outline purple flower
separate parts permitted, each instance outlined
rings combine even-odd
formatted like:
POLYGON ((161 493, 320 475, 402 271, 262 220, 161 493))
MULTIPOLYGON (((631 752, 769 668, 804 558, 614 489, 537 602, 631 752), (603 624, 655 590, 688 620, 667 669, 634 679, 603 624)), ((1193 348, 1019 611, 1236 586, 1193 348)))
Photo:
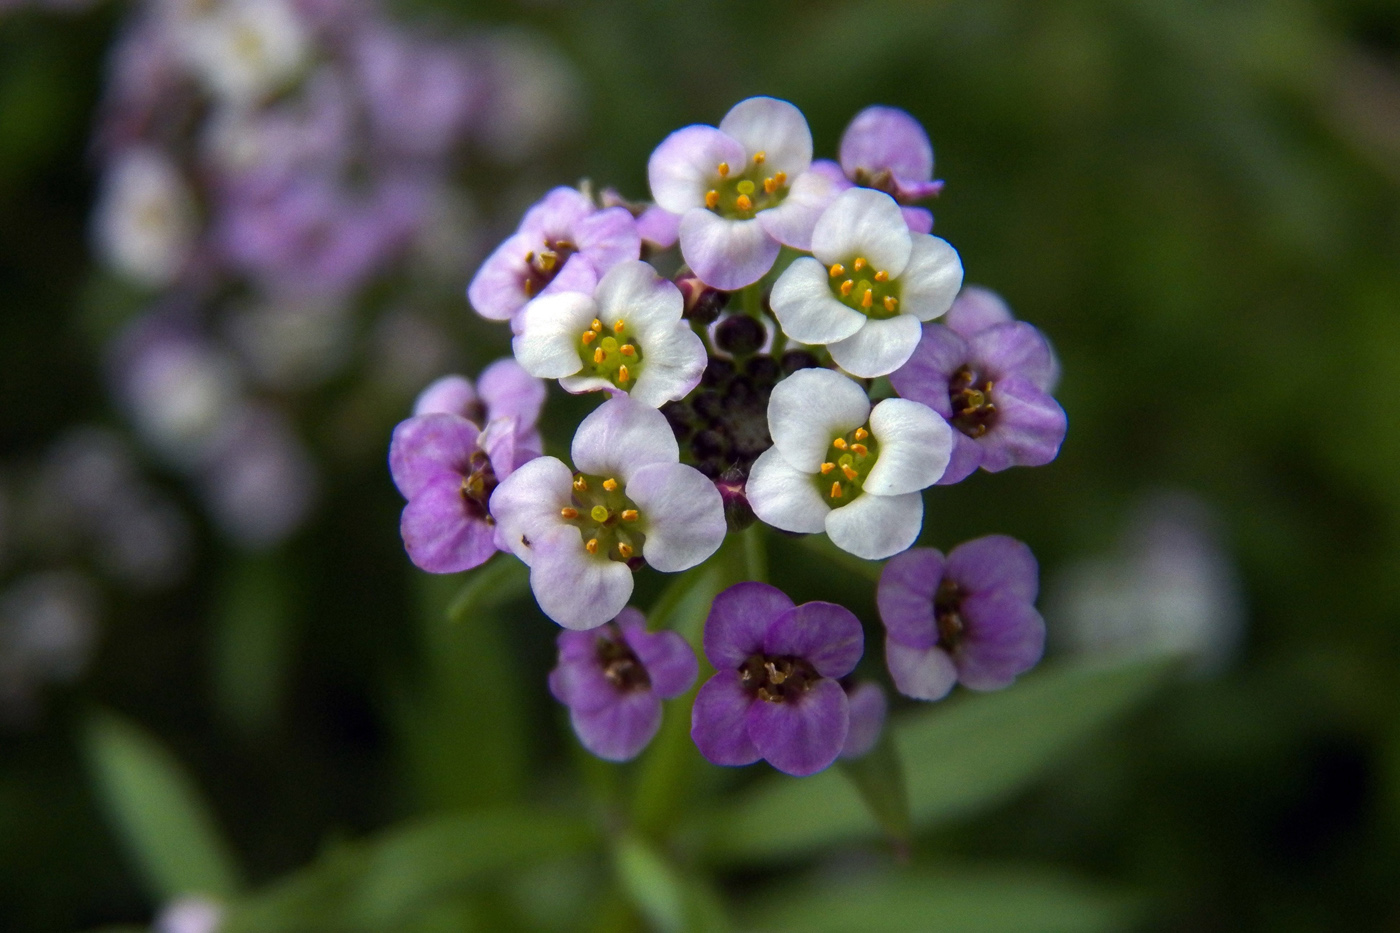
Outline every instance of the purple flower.
POLYGON ((878 684, 870 681, 855 683, 843 681, 842 685, 846 692, 850 718, 850 725, 839 758, 854 759, 868 754, 876 745, 884 726, 888 706, 884 691, 878 684))
POLYGON ((562 627, 580 630, 593 628, 619 615, 633 590, 632 566, 639 557, 661 572, 677 572, 701 563, 717 550, 727 532, 723 504, 715 485, 697 470, 679 462, 679 446, 666 418, 658 410, 619 395, 601 405, 582 421, 573 439, 571 454, 577 473, 553 456, 535 459, 504 480, 490 499, 490 510, 497 523, 497 541, 530 566, 531 588, 542 610, 562 627))
POLYGON ((904 110, 884 106, 871 106, 860 112, 847 127, 840 144, 840 165, 824 160, 813 164, 813 170, 822 172, 842 189, 857 186, 875 189, 892 195, 901 205, 904 218, 911 232, 926 234, 933 228, 933 214, 928 210, 907 205, 939 194, 945 182, 932 180, 934 156, 930 140, 921 125, 904 110))
POLYGON ((704 629, 704 652, 718 672, 700 688, 693 707, 691 736, 702 754, 715 765, 748 765, 761 758, 790 775, 807 776, 827 768, 841 753, 850 729, 850 703, 838 679, 850 673, 863 653, 863 633, 858 619, 846 608, 828 602, 809 602, 797 607, 781 590, 763 583, 747 582, 734 585, 716 596, 704 629))
POLYGON ((699 673, 694 652, 680 635, 671 631, 647 632, 643 613, 629 606, 612 622, 588 631, 562 631, 558 637, 559 663, 549 675, 550 690, 559 701, 569 707, 571 723, 583 746, 599 757, 616 762, 634 758, 652 740, 661 723, 663 699, 671 699, 687 691, 699 673))
POLYGON ((999 299, 984 290, 966 290, 955 302, 947 317, 948 324, 925 324, 920 341, 909 361, 889 376, 899 395, 927 405, 955 427, 952 459, 939 484, 960 482, 979 467, 995 473, 1012 466, 1037 466, 1054 460, 1067 430, 1067 415, 1049 393, 1058 377, 1058 365, 1046 339, 1032 325, 1012 320, 992 324, 1000 316, 999 299))
POLYGON ((516 233, 501 244, 485 261, 468 288, 468 298, 479 315, 492 320, 510 320, 526 303, 540 294, 566 292, 592 294, 602 276, 619 262, 640 258, 641 242, 633 216, 623 207, 596 208, 587 196, 575 189, 558 186, 527 212, 516 233))
POLYGON ((838 191, 825 175, 811 172, 812 138, 804 116, 791 103, 767 97, 754 97, 735 105, 717 127, 694 125, 673 132, 654 150, 648 165, 649 183, 657 206, 681 217, 678 234, 683 259, 703 281, 715 288, 732 291, 757 281, 771 269, 782 245, 808 250, 817 217, 838 191))
POLYGON ((539 454, 543 450, 542 440, 536 426, 546 395, 544 383, 526 373, 514 359, 503 358, 487 366, 478 378, 475 386, 465 377, 458 375, 444 376, 425 388, 416 400, 413 412, 415 416, 439 413, 455 414, 479 425, 487 425, 502 418, 514 419, 515 444, 517 449, 539 454))
POLYGON ((485 96, 484 79, 469 60, 467 50, 447 43, 421 40, 384 25, 373 25, 364 30, 353 50, 356 68, 377 137, 389 151, 432 158, 446 154, 458 140, 485 96))
POLYGON ((1008 536, 994 535, 972 540, 954 548, 946 558, 936 549, 918 548, 899 555, 887 562, 877 589, 877 604, 887 632, 886 660, 899 692, 918 699, 936 700, 946 695, 957 681, 974 690, 1003 689, 1038 662, 1043 652, 1045 625, 1034 605, 1038 590, 1038 566, 1028 546, 1008 536))

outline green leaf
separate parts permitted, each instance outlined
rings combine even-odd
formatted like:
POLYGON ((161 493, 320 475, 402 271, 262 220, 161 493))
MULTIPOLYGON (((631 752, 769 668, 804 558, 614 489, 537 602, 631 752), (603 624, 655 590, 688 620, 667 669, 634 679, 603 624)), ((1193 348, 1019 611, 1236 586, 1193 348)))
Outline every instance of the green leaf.
POLYGON ((238 872, 231 851, 221 836, 207 804, 173 755, 155 739, 133 724, 106 712, 92 717, 86 732, 86 750, 100 798, 109 818, 144 879, 151 897, 162 902, 184 894, 201 894, 217 898, 230 898, 239 888, 238 872))
MULTIPOLYGON (((894 742, 904 762, 914 827, 919 828, 991 805, 1043 774, 1073 747, 1147 697, 1177 665, 1175 657, 1160 657, 1113 666, 1081 665, 1044 669, 997 693, 966 695, 894 722, 894 742)), ((763 860, 875 835, 879 832, 858 791, 836 770, 803 779, 775 776, 739 796, 728 806, 699 823, 698 831, 707 835, 711 857, 723 861, 763 860)))
POLYGON ((730 926, 719 898, 698 879, 688 878, 650 846, 635 836, 628 836, 619 841, 614 851, 614 866, 620 885, 639 912, 647 921, 651 929, 665 933, 701 933, 729 930, 730 926))
POLYGON ((855 760, 838 760, 838 768, 859 792, 870 813, 893 843, 902 847, 907 846, 910 837, 912 822, 911 808, 903 761, 893 739, 892 730, 886 729, 871 752, 855 760))
POLYGON ((262 731, 273 725, 282 699, 291 644, 291 626, 296 617, 291 606, 291 576, 284 555, 276 553, 235 559, 221 586, 213 663, 214 694, 219 710, 233 723, 245 731, 262 731))
POLYGON ((1129 927, 1139 909, 1135 899, 1077 879, 1027 869, 1005 868, 948 868, 883 874, 834 885, 829 876, 756 902, 745 911, 746 929, 771 933, 845 933, 852 930, 878 929, 884 933, 921 933, 932 930, 947 933, 1096 933, 1129 927))

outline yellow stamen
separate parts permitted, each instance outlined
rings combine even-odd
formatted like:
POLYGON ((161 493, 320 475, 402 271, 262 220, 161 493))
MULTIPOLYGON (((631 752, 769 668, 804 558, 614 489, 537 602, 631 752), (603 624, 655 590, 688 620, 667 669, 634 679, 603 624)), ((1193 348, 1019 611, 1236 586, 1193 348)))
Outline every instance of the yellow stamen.
POLYGON ((854 280, 848 279, 841 284, 840 289, 841 295, 844 297, 849 296, 854 287, 854 280))
POLYGON ((821 464, 820 471, 823 475, 829 474, 835 467, 835 463, 831 462, 825 462, 821 464))
POLYGON ((634 346, 630 344, 624 344, 619 349, 619 351, 623 356, 632 357, 636 355, 636 350, 634 346))
POLYGON ((833 440, 832 445, 839 450, 843 450, 847 449, 848 445, 845 439, 841 437, 838 437, 833 440))
POLYGON ((859 271, 863 269, 867 263, 863 257, 858 257, 854 260, 853 267, 855 271, 859 271))
POLYGON ((720 162, 717 168, 718 174, 722 177, 727 177, 731 168, 727 162, 720 162))
POLYGON ((753 155, 753 160, 756 165, 763 164, 766 159, 766 151, 760 150, 753 155))
POLYGON ((859 457, 865 457, 869 453, 868 449, 865 445, 858 443, 851 445, 851 450, 859 457))
POLYGON ((597 336, 596 332, 587 329, 582 335, 581 339, 584 346, 589 345, 597 336))
POLYGON ((631 522, 636 521, 639 517, 638 511, 634 509, 629 509, 621 511, 620 515, 623 521, 631 522))
POLYGON ((604 480, 603 487, 606 491, 611 492, 616 491, 618 487, 618 483, 615 478, 609 477, 604 480))
POLYGON ((577 492, 582 492, 587 491, 588 487, 586 479, 581 475, 576 477, 573 483, 573 489, 577 492))
POLYGON ((779 171, 773 176, 777 185, 781 187, 781 186, 785 185, 787 178, 785 172, 779 171))
POLYGON ((844 495, 839 481, 834 481, 831 487, 830 494, 830 498, 840 498, 844 495))
POLYGON ((629 545, 625 543, 618 543, 618 554, 625 560, 630 559, 634 553, 634 549, 629 545))
POLYGON ((752 207, 752 201, 747 195, 741 194, 736 199, 736 208, 741 211, 749 211, 752 207))
POLYGON ((527 297, 533 297, 536 288, 535 281, 528 279, 523 282, 523 287, 527 297))
POLYGON ((597 538, 591 538, 585 543, 585 548, 589 554, 597 554, 599 547, 599 543, 597 538))
POLYGON ((843 265, 839 263, 834 263, 829 269, 829 274, 832 279, 840 276, 846 271, 843 265))
POLYGON ((599 319, 595 318, 592 321, 589 328, 595 332, 601 332, 603 325, 599 319))
POLYGON ((595 364, 600 364, 604 362, 605 358, 605 351, 601 346, 595 349, 593 360, 595 364))
POLYGON ((892 312, 895 310, 898 303, 897 299, 892 296, 885 296, 883 301, 884 306, 887 311, 892 312))
POLYGON ((609 510, 604 506, 600 504, 593 507, 590 511, 590 518, 595 522, 602 523, 607 521, 610 516, 609 510))
POLYGON ((889 277, 887 270, 880 270, 875 273, 874 280, 881 283, 888 281, 889 277))
POLYGON ((613 326, 614 333, 622 333, 626 328, 624 320, 618 319, 613 326))
POLYGON ((777 182, 771 176, 764 179, 763 186, 765 193, 772 194, 777 190, 777 182))
POLYGON ((546 250, 541 252, 539 258, 539 264, 543 270, 547 272, 553 269, 557 260, 557 254, 551 251, 546 250))
POLYGON ((858 440, 863 440, 869 436, 869 432, 862 427, 855 430, 854 437, 858 440))
POLYGON ((860 303, 863 308, 870 308, 873 303, 873 291, 870 289, 866 289, 860 303))
POLYGON ((628 382, 630 377, 629 371, 626 364, 619 365, 618 374, 618 382, 619 384, 628 382))
POLYGON ((526 252, 525 261, 532 264, 535 254, 533 250, 526 252))
POLYGON ((854 468, 849 465, 842 465, 842 471, 848 480, 855 480, 859 474, 854 468))
POLYGON ((720 198, 719 191, 712 189, 705 194, 705 203, 707 208, 713 209, 718 206, 720 198))
POLYGON ((578 519, 579 513, 577 509, 570 507, 564 507, 560 513, 562 518, 569 520, 578 519))

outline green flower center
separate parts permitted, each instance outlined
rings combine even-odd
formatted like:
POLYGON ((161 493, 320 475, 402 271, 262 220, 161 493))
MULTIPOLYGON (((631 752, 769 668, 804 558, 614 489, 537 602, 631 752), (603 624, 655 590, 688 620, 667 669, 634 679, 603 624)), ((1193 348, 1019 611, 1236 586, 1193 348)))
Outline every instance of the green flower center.
POLYGON ((572 504, 561 510, 563 520, 581 530, 586 550, 591 554, 625 563, 641 553, 645 538, 641 530, 642 520, 641 512, 622 490, 622 486, 615 478, 576 473, 572 486, 572 504))
POLYGON ((863 485, 878 458, 878 445, 867 424, 846 434, 834 438, 828 450, 827 455, 814 479, 817 487, 833 508, 846 504, 863 491, 863 485))
POLYGON ((844 304, 874 319, 886 319, 899 315, 899 303, 902 292, 898 280, 890 276, 886 270, 874 269, 864 257, 857 256, 845 263, 836 263, 829 267, 830 287, 834 296, 844 304))
POLYGON ((720 216, 729 219, 751 219, 757 212, 777 206, 786 198, 789 190, 788 178, 785 172, 766 170, 766 153, 761 151, 754 154, 748 166, 736 167, 722 161, 717 167, 713 186, 705 195, 705 205, 720 216))
POLYGON ((595 318, 589 327, 580 336, 578 348, 583 367, 581 374, 589 374, 605 379, 620 389, 629 390, 641 372, 643 356, 641 348, 624 319, 620 318, 614 321, 611 327, 606 327, 600 319, 595 318))

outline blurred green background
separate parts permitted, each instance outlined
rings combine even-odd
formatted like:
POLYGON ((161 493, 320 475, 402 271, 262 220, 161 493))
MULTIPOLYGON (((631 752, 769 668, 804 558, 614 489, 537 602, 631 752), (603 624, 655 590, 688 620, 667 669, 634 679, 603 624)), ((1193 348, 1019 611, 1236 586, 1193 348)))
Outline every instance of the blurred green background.
MULTIPOLYGON (((1149 903, 1121 926, 1148 931, 1400 929, 1400 480, 1400 7, 1386 0, 975 3, 409 3, 395 12, 459 29, 516 22, 551 37, 577 70, 584 110, 578 130, 535 181, 537 190, 586 177, 643 198, 647 155, 669 130, 716 119, 752 93, 786 97, 807 113, 819 153, 832 155, 846 121, 869 102, 905 107, 928 127, 947 188, 935 206, 936 231, 960 249, 969 281, 994 288, 1052 339, 1061 358, 1069 437, 1056 463, 930 491, 924 543, 945 548, 980 533, 1012 533, 1033 545, 1047 577, 1085 556, 1111 551, 1143 497, 1163 488, 1189 490, 1213 512, 1245 602, 1246 631, 1235 653, 1213 674, 1177 677, 1124 720, 1059 754, 1053 768, 994 807, 938 824, 915 848, 956 866, 1014 863, 1149 903)), ((261 886, 312 860, 331 839, 355 839, 410 815, 499 801, 569 801, 579 794, 560 770, 580 757, 544 684, 554 632, 524 599, 511 602, 500 626, 433 634, 457 581, 427 580, 408 565, 396 535, 399 500, 382 465, 388 431, 402 411, 362 417, 354 454, 336 453, 316 521, 274 554, 241 555, 201 528, 193 573, 169 593, 112 596, 92 665, 79 683, 48 691, 38 720, 0 733, 0 930, 50 931, 147 922, 157 906, 104 816, 83 751, 93 709, 106 707, 161 738, 202 788, 250 883, 261 886)), ((95 184, 87 149, 107 46, 125 10, 107 3, 76 15, 23 9, 0 15, 0 451, 6 463, 35 456, 71 422, 121 423, 106 400, 91 321, 87 225, 95 184)), ((583 922, 521 905, 592 881, 582 869, 542 880, 523 871, 485 893, 483 929, 646 928, 626 905, 583 922)), ((840 595, 872 623, 869 587, 775 541, 772 577, 802 599, 840 595)), ((476 327, 458 290, 439 299, 476 343, 462 354, 478 364, 506 347, 505 333, 476 327)), ((819 862, 817 880, 886 864, 874 844, 819 862)), ((760 881, 785 878, 780 861, 718 876, 723 890, 741 901, 760 881)), ((986 878, 950 870, 940 884, 973 892, 986 878)), ((556 403, 547 426, 560 450, 569 424, 556 403)), ((493 178, 472 181, 489 199, 493 178)))

